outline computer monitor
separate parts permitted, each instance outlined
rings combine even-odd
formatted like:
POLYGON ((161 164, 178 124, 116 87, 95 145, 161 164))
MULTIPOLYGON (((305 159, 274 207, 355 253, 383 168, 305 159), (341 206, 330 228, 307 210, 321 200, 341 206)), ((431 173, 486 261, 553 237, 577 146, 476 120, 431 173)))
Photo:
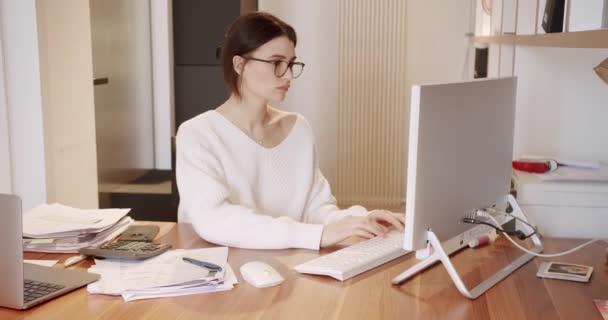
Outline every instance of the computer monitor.
MULTIPOLYGON (((513 77, 477 80, 466 82, 420 85, 413 86, 410 115, 405 228, 403 248, 407 250, 419 250, 416 256, 424 260, 392 281, 396 285, 437 261, 443 262, 461 292, 469 298, 475 298, 508 274, 504 274, 501 278, 469 291, 464 285, 449 260, 448 255, 466 246, 470 239, 477 236, 475 229, 477 225, 466 224, 461 221, 480 209, 491 207, 505 210, 508 202, 513 207, 519 207, 509 195, 513 143, 517 79, 513 77)), ((525 256, 517 263, 524 264, 532 256, 525 256)), ((543 250, 539 241, 536 250, 543 250)))
POLYGON ((443 84, 415 85, 412 89, 409 136, 409 142, 404 250, 416 250, 426 247, 428 229, 433 230, 440 241, 444 242, 462 234, 473 226, 461 223, 462 218, 475 209, 496 205, 504 209, 509 192, 513 146, 516 85, 516 77, 443 84))

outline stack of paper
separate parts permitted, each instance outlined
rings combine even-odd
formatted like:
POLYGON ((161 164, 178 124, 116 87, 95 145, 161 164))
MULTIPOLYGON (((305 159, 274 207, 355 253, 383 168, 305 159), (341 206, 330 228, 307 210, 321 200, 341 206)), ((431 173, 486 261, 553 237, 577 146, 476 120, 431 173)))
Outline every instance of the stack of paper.
POLYGON ((48 205, 44 204, 23 214, 24 251, 76 253, 81 248, 98 245, 119 235, 132 223, 133 219, 126 216, 130 209, 112 209, 90 210, 78 209, 58 204, 48 205))
POLYGON ((89 272, 101 274, 100 280, 88 285, 88 291, 93 294, 121 295, 125 301, 211 292, 230 290, 237 282, 236 276, 227 262, 228 252, 228 247, 218 247, 216 248, 194 249, 189 250, 181 249, 168 251, 158 256, 143 261, 121 260, 113 259, 95 260, 95 265, 89 268, 89 272), (183 261, 182 257, 186 257, 215 264, 222 267, 222 271, 215 273, 205 268, 183 261))

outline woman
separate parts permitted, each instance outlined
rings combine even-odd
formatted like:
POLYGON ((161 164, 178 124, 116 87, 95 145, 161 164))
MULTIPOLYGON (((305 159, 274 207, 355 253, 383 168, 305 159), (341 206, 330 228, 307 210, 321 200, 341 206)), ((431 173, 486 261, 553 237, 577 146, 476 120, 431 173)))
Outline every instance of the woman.
POLYGON ((191 223, 198 234, 207 241, 234 247, 262 249, 298 248, 316 249, 333 245, 351 236, 372 237, 385 234, 391 225, 403 231, 404 217, 384 210, 368 211, 359 205, 343 210, 338 208, 327 181, 318 168, 312 129, 300 114, 280 111, 267 104, 271 101, 278 102, 284 100, 292 80, 301 74, 304 64, 296 62, 295 47, 297 41, 294 29, 279 19, 267 13, 256 12, 242 16, 235 20, 226 33, 221 54, 221 60, 225 81, 230 93, 229 99, 217 108, 199 115, 183 123, 178 130, 176 163, 177 181, 180 196, 179 221, 191 223))

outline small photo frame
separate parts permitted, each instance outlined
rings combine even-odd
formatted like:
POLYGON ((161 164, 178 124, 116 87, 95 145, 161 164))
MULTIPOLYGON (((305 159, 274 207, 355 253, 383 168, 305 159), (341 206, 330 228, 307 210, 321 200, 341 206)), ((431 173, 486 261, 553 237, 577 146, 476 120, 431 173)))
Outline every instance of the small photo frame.
POLYGON ((556 279, 576 281, 583 282, 588 282, 590 278, 593 271, 593 267, 589 266, 582 265, 569 263, 557 262, 543 262, 540 266, 537 275, 539 277, 556 279))
POLYGON ((592 273, 593 269, 592 267, 588 266, 572 264, 551 262, 547 269, 547 273, 551 274, 576 276, 587 277, 592 273))

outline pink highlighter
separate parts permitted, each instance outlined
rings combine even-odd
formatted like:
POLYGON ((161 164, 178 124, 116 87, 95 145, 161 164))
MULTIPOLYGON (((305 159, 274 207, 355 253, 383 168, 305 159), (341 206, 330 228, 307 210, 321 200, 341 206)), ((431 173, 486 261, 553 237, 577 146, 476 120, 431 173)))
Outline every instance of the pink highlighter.
POLYGON ((471 248, 475 248, 477 247, 486 245, 490 243, 491 241, 490 237, 487 235, 483 235, 479 236, 475 239, 471 240, 468 244, 469 247, 471 248))
POLYGON ((516 160, 512 161, 512 167, 517 170, 534 173, 543 173, 556 170, 559 165, 556 160, 516 160))

